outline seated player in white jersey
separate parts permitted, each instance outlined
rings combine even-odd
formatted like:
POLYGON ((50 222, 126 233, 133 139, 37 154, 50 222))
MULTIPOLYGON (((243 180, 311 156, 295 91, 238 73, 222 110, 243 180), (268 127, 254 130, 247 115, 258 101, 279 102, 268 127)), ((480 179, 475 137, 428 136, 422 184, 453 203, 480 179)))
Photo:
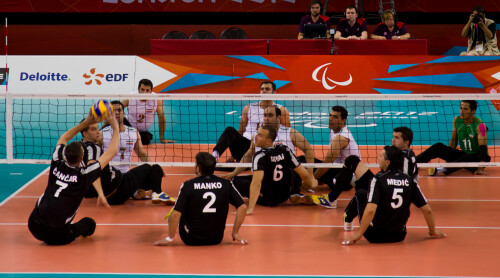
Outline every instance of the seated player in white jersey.
MULTIPOLYGON (((167 198, 168 195, 162 193, 161 183, 164 175, 162 168, 158 165, 150 165, 146 163, 133 168, 125 173, 121 173, 121 171, 108 164, 101 172, 101 177, 94 182, 98 184, 102 187, 103 192, 110 204, 115 205, 123 204, 132 195, 137 199, 142 199, 147 197, 146 192, 156 193, 157 198, 153 199, 153 203, 161 203, 169 205, 175 204, 175 198, 167 198)), ((84 156, 81 165, 85 166, 89 165, 98 159, 102 155, 103 151, 101 146, 97 145, 100 137, 99 125, 96 123, 88 126, 81 131, 82 137, 80 141, 84 149, 84 156)), ((99 195, 93 187, 89 187, 85 195, 86 198, 93 198, 99 195)))
MULTIPOLYGON (((323 162, 326 163, 344 163, 344 161, 348 156, 353 155, 361 158, 359 148, 352 134, 352 133, 346 125, 348 115, 348 111, 343 106, 333 106, 329 114, 330 142, 328 151, 323 162)), ((337 203, 336 201, 341 192, 345 190, 349 190, 353 187, 348 183, 346 187, 334 186, 334 177, 339 174, 341 168, 317 168, 314 173, 314 177, 320 182, 326 183, 332 191, 327 195, 314 196, 314 200, 317 204, 322 205, 328 208, 336 208, 337 203)))
MULTIPOLYGON (((273 102, 273 100, 262 100, 262 101, 246 105, 243 110, 238 131, 233 127, 227 127, 219 138, 217 143, 213 150, 212 155, 218 160, 221 155, 229 148, 232 156, 227 160, 229 161, 233 160, 240 161, 249 148, 251 143, 252 137, 256 134, 258 127, 264 124, 264 110, 268 107, 275 105, 281 110, 282 120, 282 124, 287 127, 290 127, 289 111, 284 107, 273 102)), ((262 82, 260 88, 260 94, 276 94, 276 85, 268 80, 262 82)))
MULTIPOLYGON (((410 207, 411 203, 415 204, 423 214, 429 230, 429 235, 434 238, 440 238, 446 235, 436 229, 434 216, 430 206, 424 196, 415 180, 402 172, 404 155, 400 149, 394 146, 385 146, 378 156, 378 161, 381 171, 375 175, 370 171, 364 163, 357 161, 350 162, 346 161, 346 167, 352 170, 356 177, 356 193, 351 202, 355 203, 355 210, 347 210, 344 216, 345 223, 351 223, 354 218, 359 215, 361 226, 344 244, 353 244, 364 236, 370 243, 387 243, 403 241, 406 235, 406 224, 410 215, 410 207)), ((352 225, 344 224, 345 230, 352 230, 352 225)))
MULTIPOLYGON (((123 121, 124 117, 124 105, 119 101, 116 100, 111 102, 116 120, 118 121, 120 133, 120 138, 119 151, 112 160, 114 162, 131 162, 133 152, 135 152, 140 160, 144 162, 151 162, 147 152, 143 147, 137 130, 133 127, 125 126, 123 121)), ((120 188, 110 197, 108 197, 108 203, 112 204, 121 204, 131 197, 139 198, 146 197, 145 192, 135 186, 139 183, 143 183, 146 176, 154 175, 155 184, 162 182, 159 176, 163 177, 163 171, 159 165, 153 163, 152 167, 142 166, 131 174, 127 175, 128 171, 130 170, 130 166, 126 165, 118 165, 112 166, 121 172, 123 176, 135 179, 127 184, 134 185, 126 188, 120 188), (142 174, 137 175, 138 171, 142 174)), ((107 126, 102 128, 99 143, 105 151, 108 148, 109 140, 114 132, 107 126)), ((172 204, 171 198, 164 192, 151 192, 151 198, 154 203, 172 204)), ((158 186, 155 186, 157 190, 158 191, 158 186)))
MULTIPOLYGON (((164 136, 166 123, 165 119, 163 101, 161 100, 155 100, 123 99, 121 101, 128 110, 127 116, 124 120, 125 125, 131 126, 137 129, 141 137, 142 145, 149 145, 153 137, 152 133, 150 131, 152 125, 156 114, 158 115, 158 120, 159 138, 161 143, 174 143, 177 141, 165 139, 164 136)), ((138 92, 133 92, 133 94, 157 94, 152 92, 153 86, 152 82, 148 79, 140 79, 138 87, 138 92)))
MULTIPOLYGON (((73 224, 73 221, 87 189, 100 175, 101 171, 118 151, 119 135, 112 136, 108 150, 94 163, 84 167, 80 167, 84 152, 82 146, 78 141, 66 145, 76 134, 89 125, 97 122, 89 111, 87 118, 76 126, 65 132, 59 139, 53 154, 50 168, 48 182, 46 190, 38 200, 28 220, 28 228, 35 238, 49 245, 62 245, 70 243, 79 236, 90 236, 95 232, 96 224, 92 218, 85 217, 73 224)), ((107 204, 100 184, 94 184, 96 190, 102 203, 107 204)), ((107 120, 113 130, 118 131, 118 124, 111 115, 107 120)))
POLYGON ((204 152, 199 152, 195 158, 195 173, 197 177, 184 182, 181 186, 177 201, 168 219, 168 237, 158 241, 153 245, 160 246, 171 245, 174 240, 177 228, 179 227, 179 233, 182 240, 186 245, 213 245, 218 244, 222 241, 224 234, 228 212, 229 204, 233 205, 236 209, 236 216, 234 222, 232 233, 232 239, 240 244, 247 244, 247 241, 241 238, 239 234, 239 230, 245 218, 246 206, 244 201, 239 193, 231 182, 222 178, 215 176, 214 173, 216 163, 215 158, 208 153, 204 152))
POLYGON ((265 206, 276 206, 288 200, 290 197, 291 169, 297 173, 304 182, 307 187, 313 187, 313 178, 309 176, 307 170, 302 166, 293 153, 286 145, 274 145, 273 143, 277 135, 276 131, 272 125, 264 125, 258 129, 257 135, 254 138, 255 142, 255 146, 261 148, 253 157, 252 166, 253 175, 251 180, 233 178, 233 182, 242 196, 249 197, 249 201, 247 214, 251 214, 257 204, 265 206))
MULTIPOLYGON (((281 123, 281 110, 276 106, 270 106, 264 110, 264 121, 265 125, 272 125, 277 131, 277 136, 273 143, 275 145, 286 145, 295 155, 295 148, 297 148, 305 154, 305 161, 309 163, 314 163, 314 152, 310 144, 302 134, 293 128, 283 126, 281 123)), ((294 204, 312 204, 313 202, 311 198, 300 194, 302 181, 298 175, 292 170, 292 181, 290 195, 290 201, 294 204)), ((255 141, 253 137, 250 147, 240 161, 242 163, 250 163, 255 153, 261 149, 261 148, 255 146, 255 141)), ((242 167, 238 167, 233 172, 226 175, 225 178, 232 179, 247 168, 242 167)), ((251 182, 251 176, 236 177, 237 180, 246 179, 251 182)), ((308 169, 309 177, 313 177, 313 171, 312 167, 308 169)), ((313 188, 317 186, 317 181, 313 178, 312 183, 313 188)))

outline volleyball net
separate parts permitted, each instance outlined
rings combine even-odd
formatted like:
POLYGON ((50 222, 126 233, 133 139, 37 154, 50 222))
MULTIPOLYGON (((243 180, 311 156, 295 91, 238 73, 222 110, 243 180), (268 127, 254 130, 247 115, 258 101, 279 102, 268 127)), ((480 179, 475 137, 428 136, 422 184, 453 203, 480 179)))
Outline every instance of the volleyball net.
MULTIPOLYGON (((163 100, 165 120, 166 121, 164 138, 177 141, 173 144, 162 144, 159 140, 158 116, 154 118, 150 131, 154 135, 151 144, 145 147, 151 160, 163 166, 194 166, 194 156, 201 151, 212 153, 213 148, 226 127, 231 126, 238 130, 243 109, 245 105, 263 100, 271 100, 286 107, 290 113, 291 127, 301 133, 313 148, 316 158, 323 160, 328 150, 330 139, 329 116, 332 106, 344 106, 348 112, 347 125, 360 148, 361 160, 372 166, 376 165, 378 152, 386 145, 391 145, 393 129, 402 125, 413 129, 414 137, 411 147, 417 155, 434 143, 440 142, 448 146, 451 137, 453 119, 460 114, 460 100, 476 100, 478 104, 476 116, 483 120, 488 129, 487 134, 488 151, 492 162, 471 164, 447 163, 438 159, 418 166, 443 166, 452 167, 476 165, 490 167, 500 167, 500 94, 454 95, 382 95, 378 94, 350 95, 285 95, 281 94, 271 95, 188 94, 124 95, 69 95, 13 94, 9 93, 0 97, 0 163, 50 163, 51 156, 58 138, 66 131, 84 119, 93 103, 99 99, 114 100, 132 99, 155 100, 163 100)), ((231 163, 224 163, 230 154, 229 148, 218 160, 220 166, 235 166, 231 163)), ((337 164, 310 165, 308 166, 331 167, 341 167, 337 164)), ((138 164, 139 160, 135 155, 131 164, 138 164)), ((295 154, 302 155, 302 151, 297 149, 295 154)), ((74 140, 82 139, 79 133, 74 140)))

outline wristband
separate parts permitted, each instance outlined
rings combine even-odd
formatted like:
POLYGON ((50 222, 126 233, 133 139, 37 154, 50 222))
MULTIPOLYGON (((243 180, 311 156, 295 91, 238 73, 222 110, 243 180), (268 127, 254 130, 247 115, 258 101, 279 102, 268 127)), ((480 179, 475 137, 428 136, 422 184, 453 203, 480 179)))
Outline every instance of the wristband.
POLYGON ((164 239, 170 243, 174 241, 174 239, 169 237, 170 236, 168 236, 164 239))

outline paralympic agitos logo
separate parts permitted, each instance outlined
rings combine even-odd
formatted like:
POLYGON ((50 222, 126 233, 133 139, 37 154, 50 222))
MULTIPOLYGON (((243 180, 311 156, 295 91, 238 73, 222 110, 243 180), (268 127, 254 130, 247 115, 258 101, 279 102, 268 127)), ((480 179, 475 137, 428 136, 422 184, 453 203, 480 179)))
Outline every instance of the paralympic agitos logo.
POLYGON ((332 78, 327 77, 327 73, 328 67, 331 63, 327 63, 320 66, 313 71, 312 75, 312 79, 317 82, 321 82, 324 88, 328 90, 330 90, 334 89, 337 85, 340 86, 347 86, 351 84, 352 82, 352 77, 349 73, 349 79, 341 82, 330 79, 332 78), (318 78, 318 77, 319 72, 324 68, 321 78, 318 78))

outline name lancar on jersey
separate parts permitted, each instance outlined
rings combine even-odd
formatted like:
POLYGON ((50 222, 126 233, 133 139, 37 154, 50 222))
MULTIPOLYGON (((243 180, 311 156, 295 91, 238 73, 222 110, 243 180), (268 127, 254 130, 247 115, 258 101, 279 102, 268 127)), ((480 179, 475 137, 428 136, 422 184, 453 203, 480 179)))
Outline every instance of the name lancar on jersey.
POLYGON ((77 176, 75 175, 71 175, 62 173, 57 170, 57 168, 54 168, 53 173, 57 178, 58 179, 62 181, 69 182, 77 182, 77 176))

